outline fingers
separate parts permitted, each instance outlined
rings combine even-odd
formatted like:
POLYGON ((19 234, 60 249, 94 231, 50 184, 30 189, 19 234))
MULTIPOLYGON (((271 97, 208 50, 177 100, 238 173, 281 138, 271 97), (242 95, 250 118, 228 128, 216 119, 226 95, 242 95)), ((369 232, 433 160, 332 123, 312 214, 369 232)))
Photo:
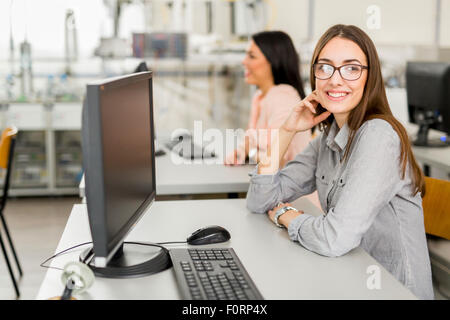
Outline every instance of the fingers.
POLYGON ((315 109, 317 105, 315 107, 310 101, 306 101, 306 99, 303 103, 303 105, 309 109, 313 114, 316 114, 316 110, 315 109))
POLYGON ((326 111, 321 114, 317 116, 313 119, 314 125, 316 125, 321 122, 325 120, 331 113, 332 112, 326 111))
POLYGON ((320 101, 319 97, 317 93, 317 90, 313 91, 310 95, 308 95, 305 99, 311 102, 316 106, 320 103, 320 101))
POLYGON ((310 94, 300 102, 300 104, 296 106, 296 111, 301 111, 303 107, 305 107, 309 109, 313 114, 316 114, 316 109, 318 105, 320 102, 317 94, 316 91, 314 91, 310 94))
POLYGON ((237 164, 238 162, 238 154, 237 150, 234 150, 233 152, 226 157, 225 161, 225 165, 228 166, 232 166, 237 164))

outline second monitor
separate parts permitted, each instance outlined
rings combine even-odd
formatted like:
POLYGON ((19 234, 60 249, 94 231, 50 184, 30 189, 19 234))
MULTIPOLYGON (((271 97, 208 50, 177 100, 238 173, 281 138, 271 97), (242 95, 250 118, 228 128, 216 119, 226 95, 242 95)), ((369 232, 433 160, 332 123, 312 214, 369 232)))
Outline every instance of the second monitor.
POLYGON ((412 143, 417 146, 436 147, 450 145, 448 138, 444 136, 439 139, 432 140, 428 138, 429 129, 433 129, 444 132, 450 136, 450 63, 442 62, 408 62, 407 66, 406 75, 407 98, 408 104, 409 121, 419 125, 419 130, 417 139, 412 143))

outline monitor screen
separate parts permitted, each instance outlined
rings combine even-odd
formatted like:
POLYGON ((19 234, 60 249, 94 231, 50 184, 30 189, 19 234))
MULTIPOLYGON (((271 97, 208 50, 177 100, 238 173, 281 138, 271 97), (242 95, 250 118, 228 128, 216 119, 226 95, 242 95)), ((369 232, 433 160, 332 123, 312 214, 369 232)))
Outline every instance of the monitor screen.
POLYGON ((108 239, 114 239, 132 218, 139 208, 153 192, 152 161, 152 143, 150 123, 149 88, 148 81, 140 81, 114 88, 104 87, 100 94, 101 121, 103 130, 103 163, 106 200, 107 226, 107 235, 108 239))
POLYGON ((419 125, 419 131, 416 140, 412 142, 418 146, 446 146, 448 143, 441 141, 432 141, 428 139, 428 129, 435 129, 450 134, 450 63, 442 62, 408 62, 406 72, 406 84, 409 121, 419 125))
POLYGON ((85 171, 86 191, 86 197, 96 265, 105 266, 117 249, 122 243, 124 238, 154 199, 156 193, 155 182, 152 95, 152 72, 142 72, 126 76, 102 80, 88 85, 86 98, 83 111, 83 163, 85 171))

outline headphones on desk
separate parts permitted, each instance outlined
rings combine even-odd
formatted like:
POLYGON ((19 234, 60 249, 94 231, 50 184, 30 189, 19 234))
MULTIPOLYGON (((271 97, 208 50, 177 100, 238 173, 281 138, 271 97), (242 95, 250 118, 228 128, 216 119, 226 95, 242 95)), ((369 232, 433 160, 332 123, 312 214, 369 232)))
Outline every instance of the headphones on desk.
POLYGON ((94 274, 90 268, 86 264, 79 262, 70 262, 65 265, 61 278, 62 283, 65 287, 63 292, 61 296, 57 296, 49 299, 50 300, 77 300, 72 296, 82 293, 91 287, 94 282, 95 278, 94 274))

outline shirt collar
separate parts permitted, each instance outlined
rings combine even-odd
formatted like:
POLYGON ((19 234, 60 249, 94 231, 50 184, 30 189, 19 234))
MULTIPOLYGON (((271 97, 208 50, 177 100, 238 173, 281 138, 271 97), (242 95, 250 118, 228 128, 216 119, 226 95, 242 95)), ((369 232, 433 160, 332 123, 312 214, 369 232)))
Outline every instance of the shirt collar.
POLYGON ((343 151, 345 148, 347 144, 349 136, 349 129, 347 123, 346 123, 340 130, 337 124, 336 120, 334 120, 331 126, 326 140, 329 147, 334 150, 335 150, 337 146, 340 150, 338 151, 343 151))

